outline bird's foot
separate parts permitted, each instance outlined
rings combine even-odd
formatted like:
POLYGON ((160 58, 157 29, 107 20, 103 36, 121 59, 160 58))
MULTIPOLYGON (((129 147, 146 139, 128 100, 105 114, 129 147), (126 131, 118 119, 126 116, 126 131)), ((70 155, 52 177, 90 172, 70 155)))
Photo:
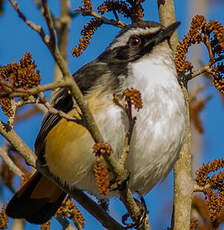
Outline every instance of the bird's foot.
POLYGON ((138 193, 140 200, 135 199, 135 201, 137 204, 140 210, 140 214, 137 220, 132 222, 133 223, 127 223, 127 219, 131 216, 127 213, 122 216, 122 222, 125 226, 125 229, 135 228, 136 229, 143 227, 145 224, 146 219, 148 216, 148 212, 145 201, 142 195, 138 193))

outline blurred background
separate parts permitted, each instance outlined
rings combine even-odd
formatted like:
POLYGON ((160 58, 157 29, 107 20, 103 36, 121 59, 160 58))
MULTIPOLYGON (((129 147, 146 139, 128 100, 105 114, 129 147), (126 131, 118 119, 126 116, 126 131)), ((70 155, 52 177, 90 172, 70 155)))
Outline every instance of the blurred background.
MULTIPOLYGON (((0 65, 3 66, 15 61, 19 61, 26 51, 32 53, 33 57, 42 77, 42 84, 52 82, 55 68, 53 58, 37 34, 25 25, 9 3, 5 0, 0 21, 0 27, 1 31, 0 42, 0 65)), ((193 164, 194 172, 204 162, 216 159, 223 157, 224 150, 223 135, 224 126, 223 117, 224 108, 222 99, 216 89, 211 84, 197 97, 202 98, 211 96, 204 109, 200 113, 200 119, 205 131, 200 134, 192 125, 192 144, 193 164)), ((72 57, 72 49, 79 43, 80 33, 85 23, 91 18, 78 15, 73 18, 69 31, 68 54, 68 62, 71 73, 76 72, 80 67, 96 58, 108 45, 113 39, 120 29, 109 25, 104 25, 99 28, 94 35, 89 46, 79 58, 72 57)), ((157 185, 145 198, 149 211, 150 220, 152 229, 167 229, 170 223, 172 212, 173 186, 172 171, 166 179, 157 185)), ((199 14, 204 15, 208 21, 214 19, 224 24, 224 0, 175 0, 176 19, 182 23, 178 29, 178 36, 180 40, 188 30, 192 16, 199 14)), ((34 150, 34 142, 39 130, 42 117, 41 113, 37 113, 30 118, 21 120, 17 123, 15 129, 27 145, 34 150)), ((47 31, 46 26, 41 14, 34 1, 26 0, 17 0, 19 6, 28 19, 43 27, 47 31)), ((190 49, 189 57, 193 61, 195 68, 208 62, 208 54, 203 45, 198 45, 190 49)), ((143 3, 144 11, 144 20, 148 20, 159 21, 157 3, 155 0, 147 0, 143 3)), ((120 201, 115 198, 111 200, 110 211, 117 220, 126 212, 120 201)), ((85 229, 102 229, 101 225, 96 223, 95 219, 86 212, 79 206, 86 220, 86 224, 85 229)), ((49 0, 49 5, 55 17, 60 15, 60 1, 53 0, 49 0)), ((3 206, 4 201, 8 201, 13 194, 9 191, 1 186, 0 194, 3 206)), ((192 92, 200 85, 208 82, 205 78, 201 77, 192 81, 191 86, 192 92)), ((75 9, 82 5, 81 1, 76 0, 71 0, 71 9, 75 9)), ((33 230, 40 229, 40 227, 26 223, 25 230, 33 230)), ((94 10, 104 1, 92 1, 94 10)), ((30 106, 24 106, 18 113, 22 114, 29 110, 30 106)), ((54 220, 52 229, 61 229, 61 226, 54 220)), ((1 120, 7 121, 5 115, 0 111, 1 120)), ((131 22, 121 16, 120 19, 127 24, 131 22)), ((106 17, 112 18, 112 14, 106 14, 106 17)), ((11 229, 12 220, 11 219, 8 229, 11 229)), ((0 136, 0 145, 4 140, 0 136)), ((18 179, 14 182, 19 185, 18 179)), ((224 229, 223 225, 221 229, 224 229)))

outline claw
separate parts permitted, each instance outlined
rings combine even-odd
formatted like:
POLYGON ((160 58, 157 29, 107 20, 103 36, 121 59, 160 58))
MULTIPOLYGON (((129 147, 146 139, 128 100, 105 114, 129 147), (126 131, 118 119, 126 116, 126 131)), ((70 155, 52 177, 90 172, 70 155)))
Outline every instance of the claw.
POLYGON ((138 220, 131 223, 127 223, 127 219, 131 216, 127 213, 126 214, 122 216, 122 222, 125 226, 125 229, 135 228, 136 229, 144 226, 146 218, 147 218, 148 214, 148 212, 145 201, 142 195, 138 193, 139 197, 141 201, 141 202, 136 199, 135 200, 137 204, 140 209, 141 214, 139 215, 138 220))

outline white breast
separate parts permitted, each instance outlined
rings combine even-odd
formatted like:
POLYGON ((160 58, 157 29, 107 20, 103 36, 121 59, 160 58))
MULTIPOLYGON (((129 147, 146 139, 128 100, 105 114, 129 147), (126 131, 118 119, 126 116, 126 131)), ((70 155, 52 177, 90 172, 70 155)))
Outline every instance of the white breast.
POLYGON ((165 177, 173 166, 182 145, 185 131, 185 104, 182 91, 177 81, 175 68, 171 58, 165 59, 160 54, 157 58, 147 57, 140 61, 130 65, 130 75, 133 79, 128 79, 126 83, 129 87, 137 88, 142 94, 143 105, 143 109, 134 113, 137 118, 136 125, 131 144, 131 151, 128 160, 128 167, 131 177, 129 185, 132 190, 135 191, 148 192, 157 182, 165 177))

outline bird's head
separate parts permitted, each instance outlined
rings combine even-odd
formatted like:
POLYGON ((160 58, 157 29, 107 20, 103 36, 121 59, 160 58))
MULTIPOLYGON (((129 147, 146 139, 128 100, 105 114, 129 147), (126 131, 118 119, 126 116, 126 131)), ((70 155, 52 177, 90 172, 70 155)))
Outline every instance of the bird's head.
POLYGON ((132 62, 152 52, 159 52, 164 50, 164 46, 170 52, 172 52, 170 45, 169 40, 171 36, 178 26, 179 26, 180 22, 176 22, 167 27, 165 27, 158 23, 149 21, 144 21, 146 22, 132 24, 127 26, 116 36, 114 40, 109 46, 106 50, 101 56, 101 61, 105 60, 108 62, 115 63, 119 62, 121 63, 128 62, 132 62))

